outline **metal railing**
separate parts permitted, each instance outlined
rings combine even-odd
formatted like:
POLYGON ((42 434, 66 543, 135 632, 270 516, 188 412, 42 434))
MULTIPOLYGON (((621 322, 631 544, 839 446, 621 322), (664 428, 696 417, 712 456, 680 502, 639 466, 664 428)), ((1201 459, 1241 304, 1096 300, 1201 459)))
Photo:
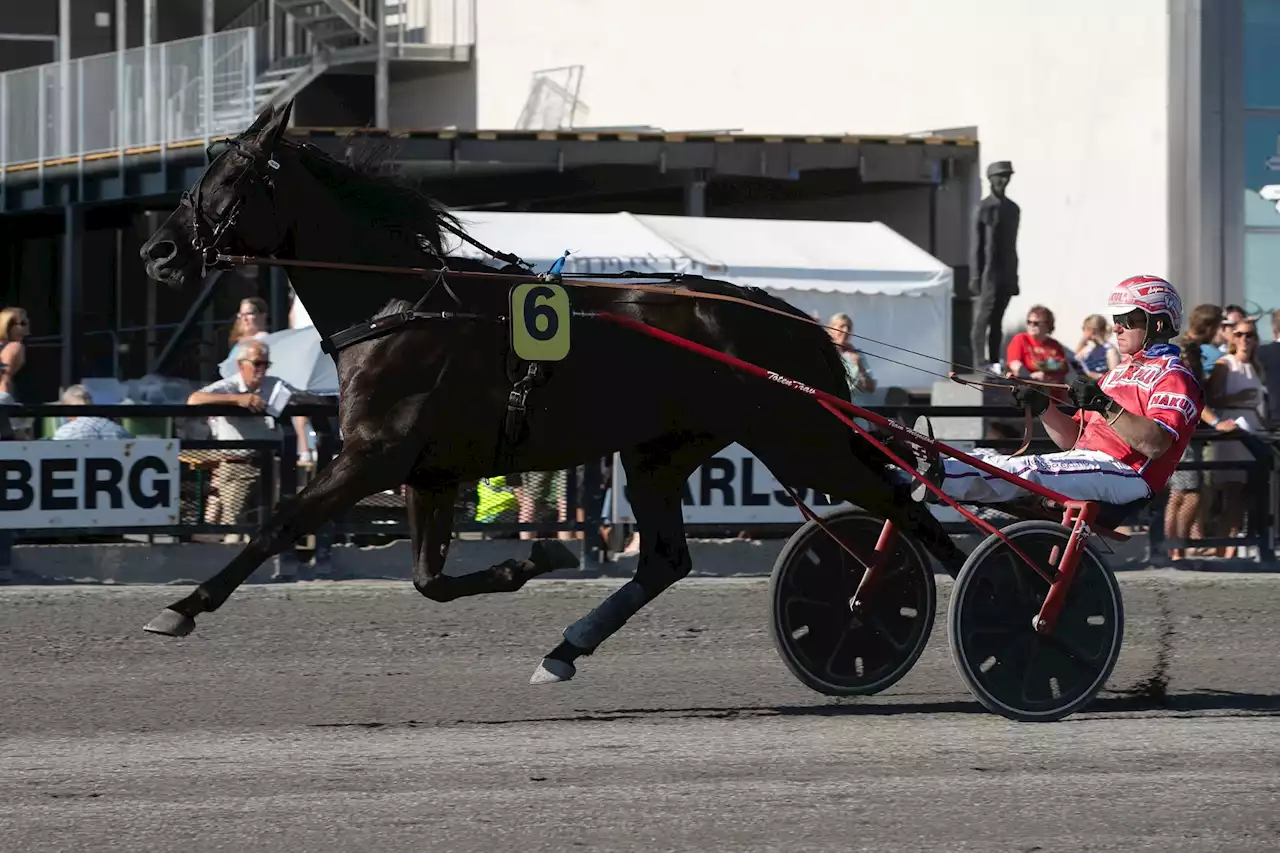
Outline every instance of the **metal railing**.
MULTIPOLYGON (((311 404, 289 406, 276 421, 281 425, 279 440, 221 441, 207 436, 207 419, 214 416, 245 417, 244 409, 229 405, 39 405, 3 408, 0 412, 0 440, 42 440, 50 438, 66 416, 115 418, 135 437, 178 438, 182 467, 176 524, 139 528, 78 528, 26 529, 14 537, 18 543, 136 534, 175 536, 184 541, 253 534, 282 500, 295 494, 341 451, 342 442, 336 433, 337 406, 311 404), (232 514, 209 511, 218 497, 215 473, 230 455, 247 455, 258 476, 232 514), (314 462, 300 464, 296 438, 289 420, 296 415, 309 417, 316 431, 314 462)), ((598 533, 603 497, 601 466, 584 465, 573 470, 549 472, 537 482, 538 475, 489 479, 462 484, 455 508, 454 531, 460 534, 513 537, 525 532, 551 537, 563 533, 598 533)), ((409 536, 403 486, 362 498, 352 508, 317 532, 318 547, 325 548, 338 538, 361 544, 409 536)))
POLYGON ((254 119, 253 85, 256 78, 254 28, 244 28, 123 51, 85 57, 65 63, 56 63, 0 73, 0 167, 12 169, 121 151, 191 142, 242 129, 254 119))
MULTIPOLYGON (((282 427, 279 441, 219 442, 190 427, 216 415, 244 417, 244 410, 234 406, 142 405, 86 406, 41 405, 0 408, 0 439, 48 439, 61 417, 97 415, 119 419, 138 437, 180 438, 183 467, 177 524, 146 528, 26 529, 17 534, 0 531, 0 539, 19 542, 64 541, 78 538, 146 534, 175 536, 184 541, 252 534, 282 499, 293 495, 341 451, 336 405, 290 405, 278 420, 282 427), (209 515, 209 501, 218 499, 213 473, 231 450, 251 451, 258 474, 237 517, 209 515), (316 431, 315 462, 299 465, 296 441, 288 419, 298 414, 309 418, 316 431)), ((564 533, 583 538, 590 562, 609 560, 609 547, 602 537, 602 526, 607 524, 604 497, 609 484, 607 459, 563 471, 518 475, 462 484, 454 515, 455 533, 508 539, 527 532, 550 537, 564 533)), ((1254 458, 1240 461, 1179 462, 1178 471, 1244 471, 1247 525, 1237 537, 1216 536, 1186 541, 1165 540, 1162 515, 1169 490, 1151 500, 1123 524, 1148 532, 1148 558, 1153 564, 1175 547, 1255 549, 1257 562, 1274 567, 1276 509, 1280 503, 1280 479, 1276 475, 1280 434, 1249 435, 1200 431, 1193 437, 1194 446, 1211 447, 1244 440, 1254 458)), ((319 560, 338 539, 362 545, 409 537, 404 486, 366 497, 315 533, 312 546, 319 560)), ((888 417, 928 413, 938 424, 949 417, 1016 417, 1020 410, 988 407, 869 407, 888 417)), ((748 527, 760 538, 786 538, 800 523, 759 525, 728 521, 715 525, 689 525, 689 536, 736 535, 748 527)), ((975 443, 1012 452, 1022 438, 987 437, 975 443)), ((1008 523, 997 505, 979 509, 1000 527, 1008 523)), ((1054 452, 1058 448, 1042 437, 1031 444, 1030 453, 1054 452)), ((954 535, 973 535, 975 531, 968 523, 943 523, 954 535)))

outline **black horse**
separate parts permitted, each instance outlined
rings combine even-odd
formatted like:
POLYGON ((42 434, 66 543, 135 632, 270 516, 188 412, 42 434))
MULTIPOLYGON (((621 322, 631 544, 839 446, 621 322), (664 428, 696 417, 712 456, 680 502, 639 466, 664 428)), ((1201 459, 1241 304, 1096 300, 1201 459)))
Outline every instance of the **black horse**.
MULTIPOLYGON (((681 487, 701 462, 735 441, 752 450, 782 482, 840 497, 902 524, 953 572, 964 558, 932 516, 891 483, 884 456, 814 402, 681 349, 598 320, 575 317, 568 356, 549 365, 530 391, 518 441, 508 440, 509 397, 524 365, 513 358, 506 322, 511 280, 407 275, 294 267, 289 276, 322 337, 330 341, 352 326, 416 309, 463 315, 408 323, 385 335, 364 339, 337 351, 343 450, 294 500, 287 500, 230 564, 145 626, 150 632, 180 637, 192 631, 196 614, 215 611, 263 562, 370 494, 405 484, 414 559, 414 587, 435 601, 518 588, 541 573, 578 564, 571 552, 554 542, 535 542, 531 556, 460 577, 443 574, 459 483, 502 473, 559 470, 621 453, 642 544, 636 576, 564 633, 564 641, 535 670, 534 683, 572 678, 575 658, 590 654, 636 612, 692 569, 681 512, 681 487), (594 389, 599 398, 584 406, 583 396, 594 389)), ((199 277, 218 253, 357 264, 498 272, 496 267, 445 255, 442 228, 458 228, 457 221, 403 180, 337 161, 315 148, 283 138, 292 104, 264 112, 243 135, 210 151, 210 164, 190 194, 141 250, 150 276, 177 287, 199 277)), ((744 305, 678 297, 676 290, 732 295, 804 318, 804 313, 760 291, 693 276, 662 292, 568 287, 574 311, 612 311, 737 356, 827 392, 848 396, 846 375, 835 347, 821 328, 744 305)))

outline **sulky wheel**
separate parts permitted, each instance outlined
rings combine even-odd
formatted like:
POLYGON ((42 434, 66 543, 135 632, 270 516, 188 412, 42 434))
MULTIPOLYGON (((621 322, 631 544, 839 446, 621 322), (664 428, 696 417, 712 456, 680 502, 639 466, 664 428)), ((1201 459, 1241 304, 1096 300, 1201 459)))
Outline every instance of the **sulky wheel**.
MULTIPOLYGON (((1032 625, 1050 585, 994 534, 983 541, 969 556, 955 582, 949 609, 949 637, 954 662, 970 690, 985 707, 1014 721, 1057 721, 1086 706, 1104 685, 1119 656, 1123 635, 1123 604, 1118 582, 1090 542, 1081 552, 1075 577, 1054 630, 1047 634, 1036 633, 1032 625)), ((1038 520, 1018 522, 1001 531, 1038 565, 1048 570, 1053 550, 1064 551, 1071 532, 1059 523, 1038 520)))
MULTIPOLYGON (((813 521, 808 521, 791 537, 778 556, 771 577, 771 633, 776 649, 792 673, 803 683, 819 693, 836 696, 870 695, 888 688, 909 671, 919 657, 929 639, 936 609, 936 588, 932 570, 919 545, 909 536, 899 532, 894 541, 891 557, 875 588, 867 592, 866 601, 856 613, 850 606, 865 569, 813 521)), ((822 518, 823 524, 863 559, 871 558, 885 521, 855 508, 844 508, 822 518)))

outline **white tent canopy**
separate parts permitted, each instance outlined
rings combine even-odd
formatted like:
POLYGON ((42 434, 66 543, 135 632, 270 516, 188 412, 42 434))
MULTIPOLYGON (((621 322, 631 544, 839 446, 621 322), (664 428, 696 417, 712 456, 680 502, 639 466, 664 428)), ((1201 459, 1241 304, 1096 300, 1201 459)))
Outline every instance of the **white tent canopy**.
MULTIPOLYGON (((492 248, 517 254, 542 273, 568 249, 564 272, 685 272, 761 288, 803 310, 826 319, 838 312, 848 313, 855 325, 854 345, 863 350, 881 389, 875 400, 890 386, 927 390, 935 377, 877 356, 945 374, 946 364, 896 351, 866 338, 942 359, 950 359, 953 270, 882 223, 659 216, 626 214, 534 213, 464 211, 457 214, 469 234, 492 248)), ((452 254, 486 259, 476 248, 455 239, 449 245, 452 254)))

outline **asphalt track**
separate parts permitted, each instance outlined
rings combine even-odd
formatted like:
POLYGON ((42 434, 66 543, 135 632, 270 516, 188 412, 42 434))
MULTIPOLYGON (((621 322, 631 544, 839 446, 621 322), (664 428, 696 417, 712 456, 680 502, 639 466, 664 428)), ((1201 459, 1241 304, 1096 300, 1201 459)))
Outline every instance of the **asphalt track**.
POLYGON ((947 651, 942 614, 931 645, 913 672, 888 693, 870 700, 836 702, 810 692, 792 679, 773 651, 767 632, 767 584, 763 579, 686 581, 648 608, 562 686, 530 687, 527 677, 562 629, 619 582, 535 582, 520 593, 437 605, 420 598, 408 583, 360 582, 245 588, 182 641, 145 635, 140 626, 182 590, 171 587, 25 587, 0 590, 0 851, 475 851, 1057 851, 1274 851, 1280 848, 1280 643, 1271 621, 1280 610, 1280 576, 1124 574, 1127 618, 1126 649, 1106 692, 1093 708, 1058 724, 1015 724, 985 712, 965 692, 947 651), (1152 678, 1169 682, 1163 701, 1147 697, 1152 678))

